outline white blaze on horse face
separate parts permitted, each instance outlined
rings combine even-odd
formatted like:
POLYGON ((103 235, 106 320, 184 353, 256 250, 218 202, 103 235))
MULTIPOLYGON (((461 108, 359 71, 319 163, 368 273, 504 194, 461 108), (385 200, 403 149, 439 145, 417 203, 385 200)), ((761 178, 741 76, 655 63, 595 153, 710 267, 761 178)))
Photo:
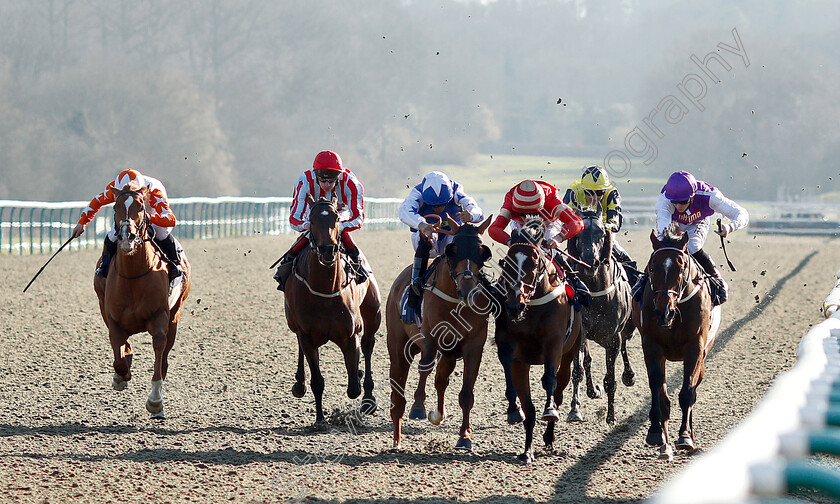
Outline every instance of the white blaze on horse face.
POLYGON ((329 212, 327 210, 323 210, 321 213, 321 215, 325 216, 329 215, 329 212))
POLYGON ((130 209, 130 207, 134 201, 134 199, 132 198, 126 198, 124 202, 126 211, 126 217, 128 217, 130 209))
POLYGON ((517 270, 516 287, 517 289, 516 293, 519 294, 521 290, 519 290, 524 273, 524 263, 528 258, 527 254, 521 252, 517 252, 514 256, 516 262, 517 270))

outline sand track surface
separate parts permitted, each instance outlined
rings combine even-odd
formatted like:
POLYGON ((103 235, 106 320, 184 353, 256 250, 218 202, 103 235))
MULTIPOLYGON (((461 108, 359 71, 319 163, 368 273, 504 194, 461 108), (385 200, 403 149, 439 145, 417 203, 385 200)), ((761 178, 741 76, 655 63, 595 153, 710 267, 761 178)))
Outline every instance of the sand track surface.
MULTIPOLYGON (((682 453, 670 464, 657 459, 657 450, 644 444, 650 400, 638 332, 628 345, 638 381, 631 389, 618 383, 615 427, 605 424, 606 399, 583 399, 584 424, 559 424, 555 453, 537 449, 536 462, 525 467, 516 460, 524 445, 523 427, 506 425, 503 376, 491 340, 487 343, 476 389, 476 403, 472 414, 474 453, 454 453, 461 416, 457 401, 462 374, 459 366, 446 393, 449 416, 441 426, 406 419, 404 451, 393 452, 387 402, 362 427, 348 428, 360 403, 346 398, 346 376, 340 351, 332 345, 320 349, 326 384, 324 402, 329 424, 314 427, 314 402, 311 390, 300 400, 291 395, 297 356, 296 338, 286 327, 282 294, 277 291, 268 266, 286 250, 293 236, 183 242, 193 264, 194 282, 171 357, 164 393, 168 419, 153 422, 143 406, 150 387, 153 353, 149 334, 134 335, 134 378, 125 392, 111 390, 112 354, 91 283, 98 250, 60 253, 25 295, 20 291, 49 256, 0 256, 0 274, 4 279, 0 311, 0 502, 137 502, 276 502, 299 497, 305 501, 378 503, 405 502, 639 502, 692 459, 682 453)), ((765 236, 736 233, 727 248, 739 271, 724 273, 731 286, 731 300, 724 305, 721 329, 698 393, 694 424, 700 449, 709 449, 752 409, 775 375, 794 364, 797 343, 811 325, 821 321, 820 304, 833 283, 838 241, 826 238, 765 236)), ((392 281, 413 256, 407 232, 356 232, 354 236, 372 263, 385 301, 392 281)), ((373 362, 378 398, 388 398, 388 362, 384 319, 378 335, 373 362)), ((630 232, 619 237, 629 252, 644 265, 650 253, 649 232, 630 232)), ((681 381, 681 367, 671 362, 667 369, 677 423, 676 389, 681 381)), ((592 347, 596 381, 603 379, 603 349, 592 347)), ((706 247, 720 265, 725 263, 716 236, 711 236, 706 247)), ((531 369, 534 395, 539 398, 539 369, 531 369)), ((537 424, 535 446, 540 447, 543 425, 537 424)), ((409 376, 409 390, 417 384, 416 369, 409 376)), ((428 406, 436 398, 430 385, 428 406)))

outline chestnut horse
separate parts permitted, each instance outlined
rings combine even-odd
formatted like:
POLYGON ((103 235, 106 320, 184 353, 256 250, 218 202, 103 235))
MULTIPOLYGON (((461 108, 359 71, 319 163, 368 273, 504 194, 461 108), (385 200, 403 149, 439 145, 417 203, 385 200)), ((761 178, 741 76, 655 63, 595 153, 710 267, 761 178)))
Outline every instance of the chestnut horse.
MULTIPOLYGON (((636 330, 631 318, 631 287, 621 266, 612 256, 613 233, 606 228, 599 212, 586 211, 580 214, 584 224, 584 229, 568 241, 568 252, 590 266, 578 268, 580 277, 590 290, 591 302, 582 314, 581 352, 583 356, 582 371, 580 358, 574 360, 573 382, 577 388, 585 372, 587 393, 590 398, 598 398, 605 390, 607 395, 607 406, 606 421, 610 426, 615 424, 614 402, 616 389, 615 366, 619 351, 623 360, 624 371, 621 380, 627 387, 635 384, 635 375, 629 360, 626 344, 636 330), (593 340, 605 349, 606 371, 603 381, 603 389, 593 386, 591 371, 591 358, 588 347, 588 340, 593 340)), ((570 414, 569 421, 583 421, 583 416, 572 417, 574 411, 570 414)))
POLYGON ((683 361, 684 370, 683 383, 679 396, 682 418, 676 449, 695 450, 695 435, 692 424, 696 391, 703 378, 705 370, 705 359, 713 343, 720 317, 719 306, 713 309, 706 276, 703 269, 686 250, 688 235, 679 231, 677 224, 672 224, 660 241, 653 231, 650 238, 654 248, 645 271, 650 275, 644 291, 641 304, 633 303, 633 321, 640 330, 651 395, 650 426, 646 438, 648 445, 660 446, 660 458, 671 460, 674 452, 669 440, 667 424, 671 413, 665 376, 665 361, 683 361))
MULTIPOLYGON (((543 365, 542 385, 546 394, 542 419, 549 422, 544 437, 546 448, 553 449, 555 423, 561 420, 557 406, 562 404, 563 390, 569 384, 572 362, 579 353, 581 322, 569 299, 569 291, 551 259, 537 244, 542 241, 544 230, 542 218, 528 218, 520 231, 513 232, 506 257, 502 261, 501 277, 498 282, 498 290, 504 298, 504 307, 496 318, 495 338, 499 358, 505 373, 509 424, 521 421, 522 412, 516 405, 517 395, 524 409, 525 451, 517 458, 526 463, 534 462, 534 455, 532 445, 536 414, 530 391, 530 366, 543 365)), ((577 396, 579 390, 575 389, 572 395, 577 396)), ((572 404, 580 401, 573 397, 572 404)))
POLYGON ((124 390, 131 378, 132 350, 128 337, 144 331, 151 334, 155 357, 151 391, 146 402, 146 408, 153 418, 165 418, 162 389, 168 366, 168 355, 174 344, 182 308, 191 288, 191 269, 185 253, 181 256, 183 275, 180 282, 176 279, 171 293, 166 263, 162 259, 163 253, 155 247, 149 234, 149 216, 146 210, 146 202, 149 195, 147 187, 131 182, 124 190, 111 189, 115 197, 114 220, 118 238, 117 255, 111 259, 110 272, 106 278, 94 275, 94 288, 99 300, 101 314, 109 332, 109 337, 114 355, 114 373, 112 386, 116 390, 124 390))
POLYGON ((429 422, 438 426, 445 417, 444 394, 458 358, 464 358, 463 382, 459 397, 459 404, 462 410, 462 422, 456 449, 472 451, 470 414, 474 401, 474 389, 487 336, 488 318, 492 299, 482 287, 484 283, 482 271, 484 263, 491 258, 490 248, 481 244, 481 236, 490 224, 492 216, 478 226, 467 223, 458 226, 451 217, 447 220, 454 233, 453 241, 446 246, 442 260, 438 260, 432 272, 431 285, 426 285, 422 305, 421 331, 415 323, 406 323, 401 320, 401 299, 411 280, 411 266, 406 267, 395 280, 390 291, 386 307, 387 338, 390 361, 391 402, 394 448, 402 449, 402 417, 406 407, 405 387, 408 373, 415 355, 421 353, 419 368, 420 377, 409 419, 426 419, 425 401, 426 397, 425 387, 428 376, 437 362, 435 385, 438 400, 436 408, 428 414, 429 422))
POLYGON ((339 244, 341 229, 336 199, 314 201, 307 195, 310 212, 309 246, 298 254, 285 289, 285 311, 289 328, 298 336, 298 363, 292 392, 295 397, 302 398, 306 391, 303 359, 305 355, 311 374, 310 383, 315 399, 317 424, 324 421, 322 402, 324 379, 320 369, 318 348, 331 341, 339 347, 344 357, 348 377, 347 396, 353 400, 361 395, 360 347, 365 359, 364 392, 361 410, 369 415, 376 411, 376 402, 373 395, 374 383, 371 372, 371 359, 375 342, 375 334, 381 323, 380 298, 379 288, 372 273, 362 284, 355 283, 355 275, 348 272, 339 244))

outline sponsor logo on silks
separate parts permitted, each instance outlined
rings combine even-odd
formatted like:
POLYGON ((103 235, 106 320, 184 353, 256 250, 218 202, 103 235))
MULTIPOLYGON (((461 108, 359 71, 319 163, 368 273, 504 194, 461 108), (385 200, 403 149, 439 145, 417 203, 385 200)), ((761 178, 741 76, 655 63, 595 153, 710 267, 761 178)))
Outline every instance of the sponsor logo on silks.
POLYGON ((686 213, 677 213, 677 220, 686 224, 690 224, 699 219, 702 218, 702 214, 700 210, 697 210, 690 214, 686 213))

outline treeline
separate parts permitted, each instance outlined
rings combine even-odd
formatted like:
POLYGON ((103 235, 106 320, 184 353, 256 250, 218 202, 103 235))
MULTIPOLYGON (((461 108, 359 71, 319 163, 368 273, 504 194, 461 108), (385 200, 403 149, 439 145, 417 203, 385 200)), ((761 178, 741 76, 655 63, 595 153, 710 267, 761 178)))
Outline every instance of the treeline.
POLYGON ((737 27, 752 64, 728 71, 704 98, 705 110, 691 113, 655 139, 658 157, 648 165, 630 152, 634 167, 628 177, 690 168, 736 197, 774 198, 780 184, 792 187, 803 182, 803 165, 818 179, 826 179, 837 152, 836 104, 837 38, 833 25, 839 7, 828 0, 810 2, 807 6, 780 4, 771 9, 756 0, 731 5, 726 2, 501 0, 496 2, 365 0, 282 2, 271 0, 0 0, 0 199, 88 199, 122 168, 134 167, 163 179, 172 196, 211 195, 290 195, 292 181, 310 165, 315 153, 326 148, 338 151, 373 195, 396 194, 415 182, 427 163, 466 165, 479 152, 601 157, 624 146, 625 138, 694 66, 688 56, 709 53, 737 27))

